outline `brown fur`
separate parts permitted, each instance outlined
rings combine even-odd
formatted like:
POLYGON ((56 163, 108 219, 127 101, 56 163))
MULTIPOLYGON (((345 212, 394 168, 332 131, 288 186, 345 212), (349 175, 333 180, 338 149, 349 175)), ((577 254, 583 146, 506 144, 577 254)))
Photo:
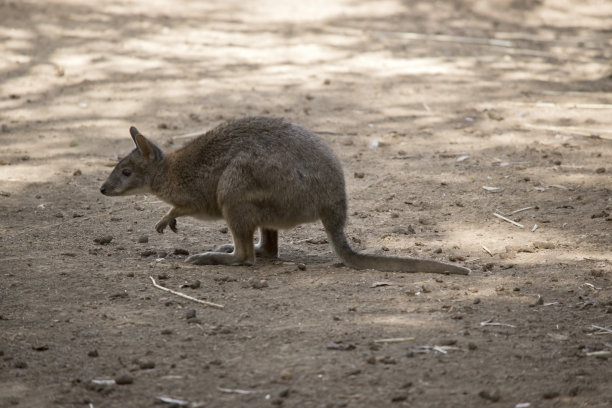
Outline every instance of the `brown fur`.
POLYGON ((348 266, 359 269, 369 268, 387 271, 469 274, 469 269, 436 261, 369 255, 355 252, 349 244, 344 232, 347 215, 347 203, 343 173, 338 159, 320 139, 305 129, 281 119, 251 117, 227 122, 209 131, 175 152, 165 153, 133 127, 129 130, 137 148, 119 162, 101 188, 103 194, 111 196, 144 193, 152 193, 174 207, 156 224, 156 230, 161 233, 168 226, 176 233, 176 217, 191 216, 203 219, 225 219, 233 237, 234 245, 225 245, 217 251, 190 256, 186 261, 198 264, 253 265, 256 256, 276 257, 278 253, 278 230, 290 228, 299 224, 321 220, 336 253, 348 266), (260 244, 253 246, 253 237, 256 229, 260 229, 260 244))

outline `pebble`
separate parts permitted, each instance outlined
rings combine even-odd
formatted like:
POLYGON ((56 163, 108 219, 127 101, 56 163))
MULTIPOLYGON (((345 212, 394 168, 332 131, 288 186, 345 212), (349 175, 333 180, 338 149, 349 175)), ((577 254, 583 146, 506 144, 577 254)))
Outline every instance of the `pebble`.
POLYGON ((164 280, 169 279, 169 275, 165 272, 161 272, 163 273, 158 274, 158 279, 160 280, 164 280))
POLYGON ((601 174, 605 173, 606 169, 603 167, 599 167, 601 168, 597 168, 596 171, 597 174, 601 174))
POLYGON ((547 391, 541 396, 545 399, 553 399, 559 396, 560 395, 559 392, 555 391, 547 391))
POLYGON ((416 232, 413 227, 410 224, 406 227, 399 225, 392 227, 392 233, 407 235, 416 234, 416 232))
POLYGON ((73 176, 78 176, 82 175, 82 171, 80 169, 76 169, 73 173, 73 176))
POLYGON ((282 380, 288 381, 292 379, 293 377, 293 376, 292 372, 286 369, 285 369, 281 372, 280 376, 282 380))
POLYGON ((149 241, 149 237, 146 235, 141 235, 138 239, 138 243, 148 243, 149 241))
POLYGON ((156 365, 155 362, 151 361, 145 361, 143 362, 139 362, 139 368, 143 370, 150 369, 154 369, 156 365))
POLYGON ((290 393, 290 388, 288 387, 284 387, 279 393, 279 397, 283 398, 287 398, 288 397, 290 393))
POLYGON ((13 367, 19 369, 24 369, 28 367, 28 365, 25 361, 21 360, 17 360, 13 363, 13 367))
POLYGON ((227 234, 229 230, 228 227, 221 227, 219 230, 220 233, 227 234))
POLYGON ((478 392, 478 394, 481 398, 494 402, 500 401, 501 397, 498 391, 491 393, 485 390, 478 392))
POLYGON ((189 309, 186 314, 186 319, 196 318, 196 310, 194 309, 189 309))
POLYGON ((93 351, 89 351, 87 355, 89 356, 87 357, 90 357, 95 358, 99 356, 99 352, 96 350, 91 350, 93 351))
POLYGON ((468 345, 468 349, 472 351, 476 350, 478 348, 476 344, 472 342, 469 342, 468 345))
POLYGON ((120 376, 115 379, 116 384, 121 385, 126 385, 133 384, 134 380, 133 377, 127 374, 125 374, 120 376))
POLYGON ((438 248, 434 250, 433 253, 436 254, 441 254, 443 252, 442 248, 438 248))
POLYGON ((110 243, 112 241, 113 237, 110 235, 103 235, 105 236, 98 237, 94 239, 94 242, 97 244, 102 245, 106 245, 110 243))
POLYGON ((181 248, 175 248, 174 251, 174 255, 189 255, 189 251, 185 249, 181 248))
POLYGON ((480 298, 476 298, 473 300, 473 304, 478 304, 482 301, 481 300, 480 298))
POLYGON ((298 263, 297 266, 298 269, 303 271, 306 270, 306 265, 303 263, 298 263))
POLYGON ((355 172, 354 174, 354 178, 363 179, 365 175, 363 172, 355 172))
POLYGON ((264 279, 260 280, 255 280, 255 279, 250 282, 252 288, 257 289, 261 289, 266 288, 269 286, 267 280, 264 279))
POLYGON ((140 253, 141 258, 142 257, 148 257, 154 255, 156 255, 156 251, 152 250, 146 250, 140 253))

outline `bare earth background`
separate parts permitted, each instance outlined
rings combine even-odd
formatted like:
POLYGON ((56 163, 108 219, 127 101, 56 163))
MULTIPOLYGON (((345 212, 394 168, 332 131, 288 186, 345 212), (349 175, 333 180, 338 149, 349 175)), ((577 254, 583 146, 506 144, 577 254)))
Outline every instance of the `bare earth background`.
POLYGON ((159 397, 176 398, 193 407, 400 407, 612 407, 612 66, 612 3, 606 0, 292 1, 187 1, 86 0, 2 1, 0 12, 0 407, 171 407, 159 397), (248 115, 283 116, 319 133, 343 161, 350 200, 349 236, 362 251, 456 261, 474 270, 468 277, 353 271, 338 264, 318 223, 282 232, 281 262, 260 261, 253 267, 191 267, 183 263, 185 254, 210 249, 231 239, 221 223, 179 219, 179 233, 155 234, 153 227, 169 207, 152 197, 106 198, 97 190, 119 157, 133 149, 127 128, 132 124, 169 150, 185 144, 193 133, 208 129, 227 119, 248 115), (205 307, 154 288, 149 275, 171 289, 226 306, 223 310, 205 307), (507 215, 524 229, 494 217, 494 212, 507 215), (105 245, 94 242, 107 235, 113 240, 105 245))

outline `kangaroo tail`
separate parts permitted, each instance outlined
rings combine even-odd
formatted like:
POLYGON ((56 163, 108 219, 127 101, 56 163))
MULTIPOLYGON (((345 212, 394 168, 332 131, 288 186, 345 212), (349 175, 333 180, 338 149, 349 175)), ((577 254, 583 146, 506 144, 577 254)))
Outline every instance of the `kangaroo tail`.
POLYGON ((334 250, 347 266, 357 269, 374 269, 382 271, 387 271, 415 273, 417 272, 451 274, 468 275, 471 271, 467 268, 455 265, 429 260, 424 260, 412 258, 390 257, 358 253, 350 245, 344 232, 344 217, 336 217, 322 218, 323 223, 334 250))

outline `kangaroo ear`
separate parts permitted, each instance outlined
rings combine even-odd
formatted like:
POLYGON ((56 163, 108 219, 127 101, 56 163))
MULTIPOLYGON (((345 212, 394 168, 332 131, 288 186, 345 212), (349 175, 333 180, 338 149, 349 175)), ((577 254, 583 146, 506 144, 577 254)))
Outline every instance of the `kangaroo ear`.
POLYGON ((144 137, 138 130, 138 129, 132 126, 130 129, 130 133, 135 144, 138 149, 141 153, 146 159, 160 161, 164 158, 164 154, 161 149, 144 137))

